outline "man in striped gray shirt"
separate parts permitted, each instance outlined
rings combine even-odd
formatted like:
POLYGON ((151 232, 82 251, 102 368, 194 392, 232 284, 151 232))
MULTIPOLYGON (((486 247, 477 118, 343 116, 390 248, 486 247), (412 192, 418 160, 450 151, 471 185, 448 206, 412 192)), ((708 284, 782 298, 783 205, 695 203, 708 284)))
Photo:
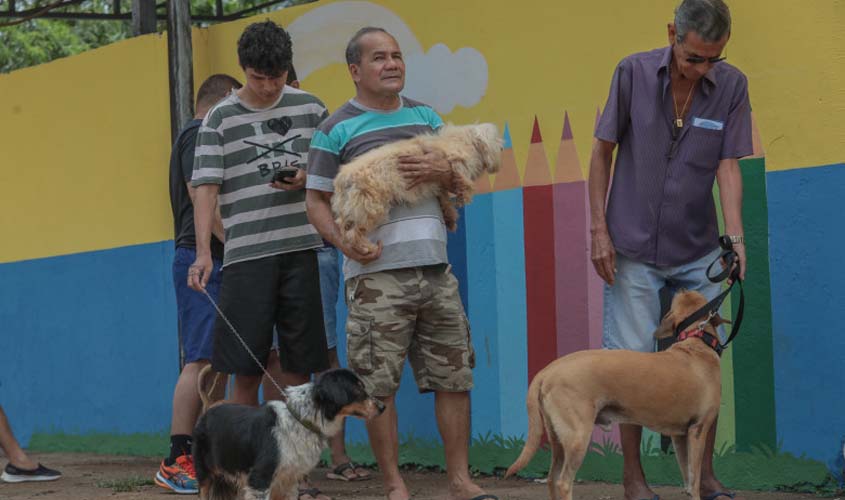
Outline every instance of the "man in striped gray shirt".
MULTIPOLYGON (((212 109, 204 121, 198 134, 192 184, 196 188, 195 209, 197 256, 188 277, 191 287, 200 291, 205 287, 212 269, 209 245, 213 210, 218 199, 225 232, 223 276, 220 292, 220 306, 254 354, 265 364, 271 347, 274 325, 279 333, 279 355, 284 374, 282 385, 297 385, 307 382, 311 373, 329 369, 324 330, 316 250, 324 243, 305 215, 305 166, 308 161, 308 146, 316 127, 328 114, 322 102, 311 94, 285 85, 292 58, 291 37, 277 24, 267 21, 247 26, 238 42, 238 58, 247 80, 243 88, 231 94, 212 109), (275 174, 285 171, 291 176, 282 178, 275 174)), ((257 406, 262 370, 219 317, 215 326, 212 364, 214 370, 237 375, 231 401, 257 406)))
MULTIPOLYGON (((697 290, 711 300, 720 293, 720 284, 708 281, 706 267, 720 255, 716 211, 712 193, 714 178, 718 183, 725 228, 739 257, 740 277, 745 278, 745 253, 741 212, 742 182, 738 159, 752 154, 751 121, 747 79, 740 70, 724 61, 723 52, 731 34, 730 10, 722 0, 683 0, 676 10, 674 22, 667 26, 669 46, 628 56, 619 63, 614 74, 607 103, 596 129, 589 179, 593 264, 605 284, 603 347, 649 352, 654 350, 653 333, 660 322, 660 288, 697 290), (613 150, 618 146, 613 181, 607 197, 613 150)), ((623 481, 627 500, 658 499, 646 484, 639 456, 642 427, 620 424, 624 463, 623 481)), ((716 424, 707 433, 700 491, 702 498, 712 500, 734 498, 715 477, 712 461, 716 424)))
MULTIPOLYGON (((468 475, 469 403, 474 357, 468 325, 458 291, 458 284, 447 262, 446 231, 440 206, 433 197, 412 205, 392 206, 387 221, 368 236, 379 245, 372 254, 362 254, 344 244, 330 208, 333 180, 342 165, 370 150, 391 142, 436 130, 444 123, 431 107, 401 96, 406 69, 396 40, 382 28, 359 29, 347 45, 346 58, 357 94, 318 127, 311 144, 307 183, 308 216, 326 240, 338 247, 345 255, 344 271, 349 316, 346 327, 349 367, 361 376, 371 393, 386 403, 386 412, 366 423, 371 445, 382 474, 388 500, 406 500, 411 497, 398 468, 398 416, 394 402, 405 360, 409 359, 420 392, 435 392, 435 411, 445 450, 450 500, 497 498, 484 493, 468 475)), ((447 190, 453 186, 452 169, 443 155, 430 153, 402 159, 400 168, 411 186, 421 182, 438 182, 447 190)))

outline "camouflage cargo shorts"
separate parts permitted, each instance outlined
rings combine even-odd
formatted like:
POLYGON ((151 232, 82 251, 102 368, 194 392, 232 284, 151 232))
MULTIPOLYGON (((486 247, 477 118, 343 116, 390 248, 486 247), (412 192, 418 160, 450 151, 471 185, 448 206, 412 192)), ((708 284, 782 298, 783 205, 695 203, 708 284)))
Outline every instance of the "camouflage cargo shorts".
POLYGON ((447 264, 384 271, 357 276, 346 281, 346 299, 349 311, 346 327, 347 337, 347 354, 349 367, 361 376, 370 392, 375 396, 384 397, 393 395, 398 389, 405 359, 409 359, 420 392, 436 391, 461 392, 472 389, 472 370, 475 362, 468 322, 460 299, 457 280, 447 264))

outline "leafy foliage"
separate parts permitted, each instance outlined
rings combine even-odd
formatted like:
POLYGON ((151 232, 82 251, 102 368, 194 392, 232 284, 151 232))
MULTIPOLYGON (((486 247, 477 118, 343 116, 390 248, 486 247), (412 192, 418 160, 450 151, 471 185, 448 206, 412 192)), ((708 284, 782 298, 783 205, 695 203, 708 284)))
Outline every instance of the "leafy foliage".
MULTIPOLYGON (((122 20, 73 20, 40 18, 31 20, 12 26, 0 27, 0 74, 36 65, 92 49, 131 37, 132 33, 131 22, 122 20)), ((87 0, 76 5, 62 8, 65 12, 87 12, 112 13, 113 0, 87 0)), ((223 14, 231 14, 263 3, 266 0, 223 0, 223 14)), ((191 12, 195 15, 214 15, 216 0, 191 0, 191 12)), ((21 11, 48 5, 55 0, 17 0, 16 9, 21 11)), ((285 0, 287 1, 257 11, 250 14, 256 14, 285 7, 307 3, 314 0, 285 0)), ((163 31, 166 27, 166 22, 159 22, 158 30, 163 31)), ((128 9, 131 2, 124 2, 124 9, 128 9)), ((10 19, 0 19, 1 24, 10 19)))

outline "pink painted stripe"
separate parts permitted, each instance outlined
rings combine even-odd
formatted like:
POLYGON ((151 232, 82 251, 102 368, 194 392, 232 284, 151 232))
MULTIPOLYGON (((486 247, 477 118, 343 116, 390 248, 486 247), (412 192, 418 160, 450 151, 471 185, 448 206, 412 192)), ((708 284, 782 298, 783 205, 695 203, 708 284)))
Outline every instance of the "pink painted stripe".
POLYGON ((554 232, 557 354, 561 356, 590 347, 589 296, 588 278, 590 262, 587 258, 588 239, 584 223, 586 215, 586 184, 583 180, 574 182, 560 183, 553 185, 554 207, 554 232))

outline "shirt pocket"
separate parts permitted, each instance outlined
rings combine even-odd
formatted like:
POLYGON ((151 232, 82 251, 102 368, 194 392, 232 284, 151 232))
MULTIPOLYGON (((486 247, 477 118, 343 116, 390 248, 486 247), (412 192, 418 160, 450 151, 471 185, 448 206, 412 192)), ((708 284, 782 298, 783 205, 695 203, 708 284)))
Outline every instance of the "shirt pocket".
POLYGON ((718 167, 721 154, 724 131, 710 129, 699 127, 692 127, 687 138, 689 148, 687 155, 687 162, 692 166, 710 172, 714 172, 718 167))

